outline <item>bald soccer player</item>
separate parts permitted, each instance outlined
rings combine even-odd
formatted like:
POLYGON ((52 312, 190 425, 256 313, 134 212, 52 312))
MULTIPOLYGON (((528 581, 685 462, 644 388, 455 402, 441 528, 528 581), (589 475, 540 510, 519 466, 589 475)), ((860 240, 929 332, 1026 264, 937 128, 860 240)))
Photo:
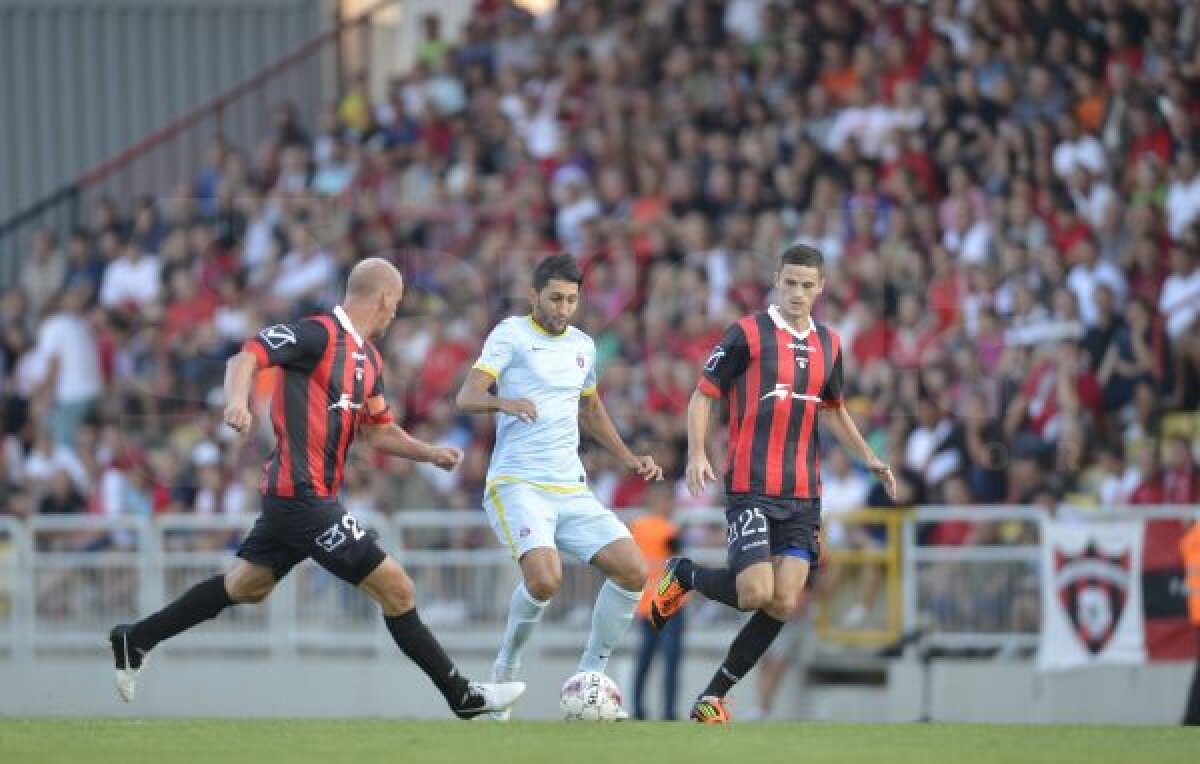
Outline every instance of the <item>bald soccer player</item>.
POLYGON ((403 293, 403 277, 389 262, 375 257, 356 264, 348 279, 344 301, 330 312, 263 329, 226 363, 224 422, 244 434, 253 422, 248 400, 256 372, 278 366, 270 411, 276 442, 261 480, 262 512, 237 552, 239 559, 230 571, 198 583, 175 602, 136 623, 117 625, 110 633, 119 696, 128 703, 134 699, 137 676, 151 648, 237 604, 262 602, 295 565, 310 557, 332 574, 363 591, 381 606, 384 620, 398 647, 430 677, 456 716, 464 719, 507 709, 525 689, 521 682, 478 683, 463 677, 416 613, 414 584, 399 563, 380 548, 374 534, 362 528, 337 500, 347 451, 358 433, 377 450, 451 470, 463 459, 459 449, 437 447, 414 438, 396 424, 384 396, 382 357, 370 340, 381 338, 394 318, 403 293))

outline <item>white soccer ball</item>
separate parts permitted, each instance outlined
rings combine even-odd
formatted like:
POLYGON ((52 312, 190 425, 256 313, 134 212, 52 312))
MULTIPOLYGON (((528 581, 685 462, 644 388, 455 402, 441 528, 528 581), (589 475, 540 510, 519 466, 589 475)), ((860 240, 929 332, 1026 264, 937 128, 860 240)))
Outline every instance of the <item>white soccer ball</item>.
POLYGON ((560 707, 567 720, 603 721, 615 721, 621 711, 622 701, 621 693, 615 682, 603 673, 592 671, 585 671, 576 674, 569 678, 563 686, 560 697, 560 707))

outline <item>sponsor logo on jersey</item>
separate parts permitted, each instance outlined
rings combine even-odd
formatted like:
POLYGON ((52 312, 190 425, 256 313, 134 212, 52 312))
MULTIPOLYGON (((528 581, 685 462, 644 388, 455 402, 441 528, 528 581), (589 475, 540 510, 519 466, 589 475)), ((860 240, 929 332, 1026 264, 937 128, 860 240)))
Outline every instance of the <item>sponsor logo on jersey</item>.
POLYGON ((818 396, 803 394, 793 391, 789 385, 780 383, 775 385, 775 389, 763 395, 760 399, 760 402, 769 398, 785 399, 789 398, 817 403, 821 403, 822 399, 818 396))
POLYGON ((713 372, 719 364, 721 359, 727 352, 721 347, 717 346, 706 361, 703 368, 707 372, 713 372))
POLYGON ((281 324, 269 327, 260 331, 260 337, 272 350, 276 350, 288 344, 294 344, 297 342, 296 337, 293 331, 290 327, 281 324))
POLYGON ((329 410, 357 411, 363 408, 362 403, 355 403, 352 399, 351 393, 342 393, 340 399, 329 406, 329 410))

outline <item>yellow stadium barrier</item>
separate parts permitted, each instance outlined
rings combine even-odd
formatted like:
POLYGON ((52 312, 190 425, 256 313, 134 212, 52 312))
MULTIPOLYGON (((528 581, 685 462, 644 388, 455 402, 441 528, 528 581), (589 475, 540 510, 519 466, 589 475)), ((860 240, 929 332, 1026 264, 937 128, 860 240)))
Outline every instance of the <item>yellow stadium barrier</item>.
POLYGON ((836 521, 845 525, 847 536, 865 538, 867 534, 853 531, 867 526, 882 527, 885 531, 885 538, 881 545, 878 541, 832 545, 827 543, 828 523, 823 523, 821 565, 814 591, 818 606, 814 618, 816 632, 823 641, 853 647, 881 647, 894 643, 902 634, 902 528, 912 511, 893 509, 867 509, 836 516, 836 521), (841 618, 856 606, 863 608, 863 617, 859 623, 847 623, 841 618), (850 572, 860 571, 858 586, 847 586, 850 572), (872 570, 881 572, 881 581, 871 582, 872 570), (862 602, 864 595, 870 595, 874 602, 862 602), (877 596, 881 585, 882 597, 877 596), (848 594, 846 589, 857 590, 848 594))

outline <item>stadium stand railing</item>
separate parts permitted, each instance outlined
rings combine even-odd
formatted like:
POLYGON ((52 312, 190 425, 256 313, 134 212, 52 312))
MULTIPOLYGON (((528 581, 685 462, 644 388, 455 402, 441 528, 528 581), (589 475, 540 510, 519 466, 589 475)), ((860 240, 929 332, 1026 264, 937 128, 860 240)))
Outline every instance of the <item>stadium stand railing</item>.
POLYGON ((341 20, 329 30, 298 47, 236 85, 139 140, 111 158, 81 173, 79 177, 0 222, 0 287, 14 282, 22 255, 28 252, 33 232, 46 228, 63 236, 84 222, 88 204, 110 194, 127 200, 141 194, 166 195, 181 178, 192 178, 205 156, 204 147, 217 138, 225 138, 235 145, 250 146, 263 134, 272 116, 272 108, 284 102, 292 104, 303 122, 312 126, 325 103, 339 92, 349 74, 369 71, 372 27, 379 15, 395 6, 399 0, 380 0, 353 17, 341 20))
MULTIPOLYGON (((918 507, 903 528, 903 621, 905 633, 921 632, 925 645, 932 648, 998 650, 1008 654, 1020 654, 1037 648, 1041 623, 1042 569, 1042 545, 1044 525, 1053 518, 1040 508, 970 506, 966 507, 918 507), (946 522, 993 525, 1018 542, 965 545, 937 545, 921 542, 922 528, 946 522)), ((1068 515, 1071 522, 1088 523, 1200 519, 1200 506, 1137 506, 1086 510, 1068 515)))
MULTIPOLYGON (((152 519, 36 516, 24 521, 0 516, 0 649, 27 654, 32 650, 69 651, 96 649, 112 624, 132 620, 157 609, 199 581, 231 566, 236 545, 252 525, 253 517, 214 517, 163 515, 152 519)), ((459 650, 492 650, 502 628, 516 573, 509 551, 496 544, 481 512, 404 511, 391 516, 358 514, 363 526, 378 534, 384 548, 394 553, 414 579, 424 620, 435 626, 447 645, 459 650), (471 548, 454 546, 469 541, 471 548)), ((240 607, 180 638, 177 645, 190 649, 248 652, 372 651, 392 649, 373 603, 308 560, 286 576, 265 604, 240 607)), ((586 566, 567 560, 562 589, 547 613, 538 639, 545 649, 578 649, 589 628, 591 605, 602 578, 586 566)), ((718 649, 728 642, 738 614, 715 608, 700 619, 710 627, 696 631, 688 643, 718 649)), ((690 510, 688 524, 707 538, 723 540, 723 514, 716 510, 690 510)), ((715 544, 695 549, 696 558, 720 564, 725 550, 715 544)))
MULTIPOLYGON (((33 517, 26 521, 0 516, 0 652, 98 650, 110 625, 150 613, 197 582, 230 566, 236 546, 254 518, 164 515, 154 518, 33 517)), ((863 512, 854 521, 890 527, 889 542, 862 554, 830 549, 829 560, 836 564, 881 564, 891 569, 884 586, 885 625, 842 629, 821 612, 815 626, 824 640, 852 648, 873 648, 885 638, 920 628, 929 647, 1020 652, 1036 646, 1040 621, 1042 526, 1049 518, 1041 509, 1013 507, 922 507, 909 512, 863 512), (1028 543, 938 547, 921 543, 922 526, 945 522, 992 523, 1026 527, 1028 543)), ((404 565, 416 584, 422 614, 453 649, 484 652, 493 650, 504 620, 516 572, 509 551, 496 543, 481 512, 407 511, 389 516, 362 514, 359 518, 404 565)), ((375 652, 391 649, 374 604, 309 561, 288 575, 264 605, 239 607, 171 643, 170 649, 283 654, 301 652, 375 652)), ((587 632, 600 575, 583 565, 567 560, 562 590, 547 613, 538 640, 544 650, 577 650, 587 632)), ((691 556, 710 564, 724 564, 723 515, 718 509, 681 511, 691 556)), ((698 600, 687 645, 721 651, 740 622, 740 613, 698 600)), ((1197 506, 1107 510, 1102 519, 1089 517, 1078 522, 1200 518, 1197 506)))
MULTIPOLYGON (((860 624, 849 624, 839 621, 836 616, 857 604, 856 595, 864 588, 842 586, 829 590, 819 587, 820 597, 814 623, 817 632, 824 642, 857 647, 882 647, 893 643, 901 637, 904 628, 903 615, 902 560, 905 522, 909 515, 906 511, 868 509, 839 516, 838 521, 852 527, 860 527, 869 532, 875 530, 883 532, 882 541, 865 546, 834 548, 825 543, 821 555, 822 570, 816 575, 827 576, 827 569, 852 571, 859 580, 878 575, 881 596, 878 607, 865 607, 865 620, 860 624)), ((840 583, 843 576, 834 574, 840 583)))

